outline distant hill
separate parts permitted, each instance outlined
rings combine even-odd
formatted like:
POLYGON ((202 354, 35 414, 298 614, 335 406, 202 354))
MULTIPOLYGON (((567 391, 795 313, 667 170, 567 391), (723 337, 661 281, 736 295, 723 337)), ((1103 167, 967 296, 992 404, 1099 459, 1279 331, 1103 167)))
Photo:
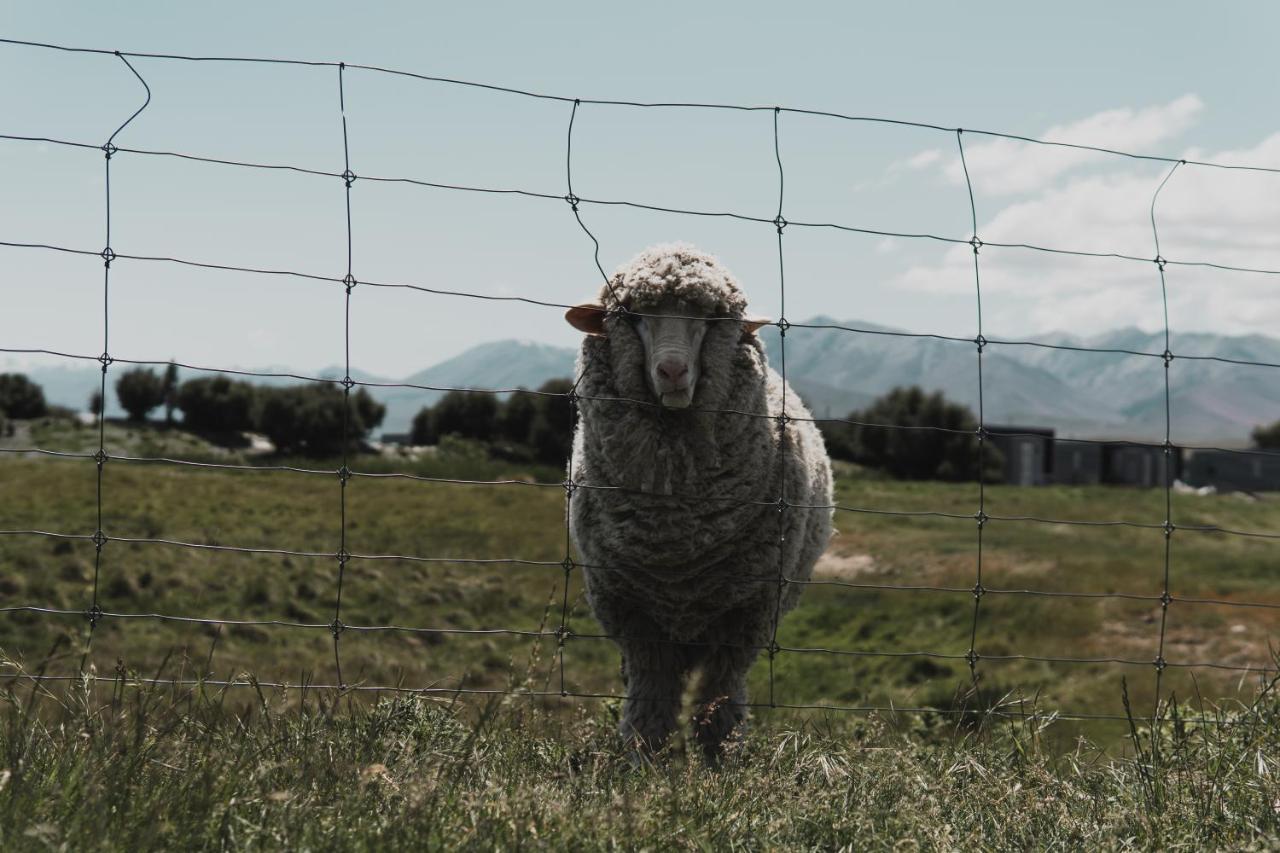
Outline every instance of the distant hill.
MULTIPOLYGON (((990 344, 983 357, 983 406, 987 423, 1053 427, 1068 436, 1163 439, 1165 426, 1164 369, 1162 360, 1119 353, 1093 353, 1031 346, 990 344)), ((816 317, 805 325, 844 326, 863 330, 792 328, 786 337, 787 377, 818 417, 842 417, 896 386, 913 385, 940 391, 978 411, 977 351, 972 343, 888 334, 897 330, 858 321, 816 317)), ((1254 426, 1280 420, 1280 370, 1176 357, 1168 371, 1175 442, 1243 443, 1254 426)), ((404 382, 433 388, 462 387, 491 389, 536 388, 548 379, 572 375, 575 349, 525 341, 503 340, 485 343, 399 380, 353 370, 356 379, 378 383, 404 382)), ((1211 356, 1280 364, 1280 340, 1262 335, 1232 336, 1197 333, 1173 335, 1172 350, 1181 355, 1211 356)), ((82 410, 100 378, 96 365, 27 369, 53 402, 82 410)), ((1068 346, 1159 353, 1164 351, 1164 336, 1127 328, 1087 338, 1063 334, 1042 335, 1037 340, 1068 346)), ((389 407, 383 431, 405 432, 417 410, 438 400, 442 391, 371 387, 369 392, 389 407)), ((772 362, 778 366, 780 345, 777 328, 766 327, 761 333, 772 362)), ((327 367, 314 375, 336 378, 343 374, 342 367, 327 367)), ((117 415, 113 389, 109 389, 109 412, 117 415)), ((282 384, 293 380, 264 380, 265 384, 282 384)))

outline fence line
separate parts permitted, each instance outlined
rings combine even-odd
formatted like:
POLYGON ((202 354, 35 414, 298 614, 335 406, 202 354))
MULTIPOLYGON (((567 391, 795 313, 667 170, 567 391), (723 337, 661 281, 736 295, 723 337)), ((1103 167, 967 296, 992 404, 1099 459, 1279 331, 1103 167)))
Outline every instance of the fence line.
MULTIPOLYGON (((430 477, 402 472, 360 472, 349 467, 350 394, 356 386, 493 394, 522 393, 565 398, 575 410, 580 399, 634 406, 657 406, 648 401, 580 395, 581 373, 568 392, 462 388, 358 381, 351 377, 351 296, 357 286, 406 289, 426 294, 562 308, 571 306, 532 298, 440 289, 412 283, 364 281, 354 277, 351 195, 357 181, 393 183, 449 191, 512 195, 567 203, 577 224, 593 245, 593 261, 607 288, 613 286, 599 258, 600 244, 582 217, 581 205, 620 206, 678 215, 724 218, 771 226, 776 230, 780 300, 778 366, 785 383, 787 330, 805 328, 967 344, 977 348, 978 426, 973 430, 871 423, 839 418, 796 418, 787 413, 785 396, 779 416, 731 410, 701 409, 723 415, 776 419, 783 445, 789 420, 847 424, 886 430, 925 430, 975 436, 979 454, 978 505, 974 513, 964 513, 791 503, 784 492, 773 500, 716 499, 777 508, 780 543, 790 511, 816 510, 966 521, 976 523, 975 578, 972 588, 787 578, 780 562, 776 576, 746 575, 733 580, 774 585, 776 600, 770 644, 752 649, 768 653, 769 701, 748 706, 943 714, 972 713, 958 709, 788 704, 776 700, 773 662, 779 653, 874 657, 924 657, 966 661, 975 690, 981 678, 979 662, 1035 661, 1047 663, 1154 667, 1157 713, 1166 668, 1207 668, 1249 673, 1272 673, 1273 667, 1165 659, 1168 610, 1171 603, 1278 609, 1280 604, 1173 596, 1170 581, 1174 531, 1280 540, 1280 532, 1239 530, 1215 525, 1174 525, 1172 456, 1176 450, 1216 450, 1258 456, 1280 455, 1274 451, 1173 445, 1169 368, 1176 359, 1278 369, 1280 364, 1208 355, 1176 354, 1171 350, 1166 267, 1196 267, 1243 274, 1280 275, 1279 270, 1162 257, 1155 210, 1159 195, 1174 173, 1184 166, 1278 175, 1279 168, 1180 159, 988 131, 798 108, 572 98, 360 64, 251 57, 209 57, 113 51, 0 39, 0 45, 117 57, 142 84, 147 98, 101 145, 44 137, 0 134, 0 140, 102 150, 104 154, 106 204, 104 249, 92 250, 42 243, 0 242, 1 247, 100 257, 103 261, 103 354, 96 356, 41 349, 0 348, 0 352, 99 361, 101 368, 100 392, 105 402, 108 370, 112 364, 157 365, 171 362, 118 358, 110 353, 110 271, 114 261, 154 262, 259 275, 292 277, 344 286, 344 376, 340 379, 178 364, 189 370, 342 385, 344 404, 342 461, 337 471, 285 465, 256 466, 106 453, 104 413, 99 412, 97 453, 74 453, 37 447, 0 449, 4 453, 94 460, 96 528, 92 534, 37 530, 0 530, 0 536, 36 536, 93 542, 95 550, 91 600, 84 611, 26 605, 0 606, 0 612, 83 618, 88 625, 79 675, 11 676, 44 680, 105 680, 84 671, 95 627, 103 619, 167 621, 215 625, 247 625, 330 631, 333 638, 336 683, 327 686, 239 680, 133 679, 160 685, 194 684, 455 694, 504 692, 485 689, 351 685, 342 676, 341 637, 347 631, 440 634, 493 634, 556 639, 559 691, 518 691, 518 695, 599 698, 624 698, 565 689, 565 648, 568 642, 619 639, 605 634, 574 633, 567 594, 574 568, 628 572, 631 567, 586 565, 573 559, 568 512, 577 488, 642 494, 620 486, 579 482, 570 461, 566 480, 560 483, 430 477), (1164 373, 1165 435, 1163 443, 1065 438, 1081 445, 1162 448, 1165 457, 1164 518, 1161 522, 998 515, 987 514, 984 464, 989 433, 985 421, 983 355, 989 347, 1027 347, 1161 359, 1164 373), (291 172, 344 181, 347 272, 341 277, 176 258, 118 253, 111 247, 111 160, 121 154, 174 158, 227 167, 291 172), (346 111, 345 74, 351 69, 570 104, 565 154, 566 194, 450 184, 405 177, 358 176, 352 170, 346 111), (114 140, 151 102, 151 89, 129 59, 261 63, 336 68, 343 139, 343 172, 337 173, 287 164, 256 163, 195 154, 116 146, 114 140), (575 195, 573 180, 573 129, 580 107, 669 108, 771 112, 779 201, 774 217, 677 208, 626 200, 592 199, 575 195), (779 130, 782 114, 904 126, 954 134, 965 179, 972 230, 968 239, 925 233, 905 233, 838 223, 793 221, 783 217, 785 178, 779 130), (1093 252, 1023 243, 984 241, 979 237, 974 188, 965 157, 964 133, 1172 165, 1152 196, 1150 215, 1156 256, 1149 258, 1118 252, 1093 252), (969 245, 973 254, 977 324, 974 338, 794 322, 787 320, 783 235, 788 226, 969 245), (337 477, 339 484, 338 550, 309 551, 108 535, 103 526, 103 472, 107 461, 220 470, 254 470, 337 477), (979 253, 983 248, 1024 250, 1057 255, 1155 264, 1161 280, 1165 351, 1160 352, 984 337, 979 253), (561 488, 565 493, 565 545, 563 561, 351 553, 347 547, 347 485, 354 478, 399 479, 440 484, 561 488), (278 555, 337 560, 334 616, 330 623, 214 618, 155 613, 105 612, 98 602, 103 547, 112 542, 256 555, 278 555), (557 567, 564 571, 559 623, 554 630, 430 628, 417 626, 345 624, 340 617, 347 564, 358 560, 557 567), (988 588, 983 583, 983 533, 990 523, 1024 523, 1161 530, 1164 540, 1162 591, 1159 596, 1127 593, 988 588), (861 650, 781 646, 776 642, 783 590, 790 584, 891 591, 969 594, 973 600, 968 649, 962 654, 933 651, 861 650), (979 653, 981 599, 989 595, 1145 601, 1161 604, 1159 634, 1154 660, 979 653)), ((1128 719, 1109 715, 1053 711, 1055 718, 1085 720, 1128 719)), ((999 716, 1045 717, 1039 710, 1012 712, 1010 704, 986 711, 999 716)), ((709 500, 705 495, 643 495, 680 501, 709 500)))

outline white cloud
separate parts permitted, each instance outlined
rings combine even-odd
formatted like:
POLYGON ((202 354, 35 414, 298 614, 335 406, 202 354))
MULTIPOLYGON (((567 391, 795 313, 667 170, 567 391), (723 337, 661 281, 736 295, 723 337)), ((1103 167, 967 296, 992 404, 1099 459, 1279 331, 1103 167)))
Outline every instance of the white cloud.
MULTIPOLYGON (((1002 334, 1026 334, 1057 329, 1093 333, 1129 324, 1155 330, 1163 325, 1158 271, 1154 263, 1074 257, 988 246, 980 255, 985 314, 1002 334)), ((1152 197, 1169 166, 1109 157, 1106 173, 1094 169, 1007 205, 979 224, 979 236, 986 242, 1020 243, 1097 252, 1116 252, 1154 259, 1156 252, 1150 218, 1152 197)), ((1184 165, 1178 168, 1161 193, 1156 209, 1161 255, 1174 260, 1212 262, 1235 266, 1280 269, 1280 175, 1184 165)), ((1280 324, 1280 277, 1170 265, 1166 272, 1173 329, 1273 333, 1280 324)), ((972 252, 966 244, 947 248, 938 263, 913 267, 902 274, 900 285, 920 291, 955 293, 958 286, 973 287, 972 252)), ((1212 162, 1280 165, 1280 132, 1247 149, 1204 153, 1202 158, 1212 162)))
MULTIPOLYGON (((965 159, 975 191, 990 196, 1038 191, 1065 173, 1081 166, 1106 162, 1112 156, 1077 149, 1040 145, 1003 138, 990 138, 973 134, 965 136, 965 159)), ((1180 135, 1192 125, 1203 109, 1204 103, 1195 94, 1186 94, 1168 103, 1139 109, 1121 108, 1103 111, 1077 121, 1050 127, 1037 136, 1043 140, 1146 153, 1155 145, 1180 135)), ((939 149, 927 149, 902 162, 903 167, 919 171, 936 166, 951 183, 964 184, 964 170, 958 155, 946 156, 939 149)))

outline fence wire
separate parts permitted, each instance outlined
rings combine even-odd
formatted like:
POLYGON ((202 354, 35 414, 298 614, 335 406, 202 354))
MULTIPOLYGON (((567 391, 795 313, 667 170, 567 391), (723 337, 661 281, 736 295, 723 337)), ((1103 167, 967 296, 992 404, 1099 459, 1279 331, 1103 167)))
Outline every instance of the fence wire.
MULTIPOLYGON (((1163 257, 1156 213, 1158 196, 1180 167, 1280 175, 1278 168, 1172 158, 992 131, 789 107, 575 98, 361 64, 262 57, 222 57, 102 50, 0 38, 10 48, 113 56, 139 81, 145 97, 140 106, 102 143, 0 133, 0 140, 100 151, 104 154, 105 213, 103 249, 0 240, 6 249, 100 257, 103 262, 102 353, 0 347, 0 353, 99 362, 101 400, 94 454, 37 447, 0 448, 0 453, 93 461, 95 468, 95 528, 92 533, 30 529, 0 529, 0 537, 40 537, 94 544, 91 596, 82 610, 19 604, 0 606, 0 613, 83 620, 87 633, 78 673, 5 676, 51 682, 113 681, 85 670, 95 628, 104 620, 271 627, 329 633, 332 637, 335 677, 332 683, 135 677, 132 682, 174 687, 198 686, 432 694, 505 694, 532 697, 623 699, 622 695, 571 690, 566 681, 565 649, 570 641, 609 641, 619 637, 572 631, 569 591, 575 569, 629 573, 638 567, 587 564, 574 559, 567 512, 578 489, 652 495, 617 485, 579 481, 570 460, 564 482, 434 477, 410 473, 354 470, 349 455, 351 391, 359 387, 499 395, 522 394, 566 399, 576 413, 578 402, 657 407, 657 403, 580 394, 581 372, 566 393, 513 388, 492 389, 365 381, 352 378, 351 303, 357 288, 410 290, 428 295, 566 309, 574 306, 540 299, 430 287, 419 283, 358 280, 354 275, 352 189, 360 182, 395 183, 452 192, 518 196, 566 204, 592 247, 592 261, 607 288, 613 285, 599 258, 600 244, 583 217, 583 207, 623 207, 675 215, 729 219, 770 226, 776 233, 780 311, 777 367, 785 383, 787 330, 794 328, 834 330, 850 334, 941 341, 976 348, 978 427, 972 430, 789 415, 785 393, 779 415, 723 409, 696 408, 719 416, 775 419, 784 451, 789 421, 968 435, 976 438, 979 461, 977 506, 972 513, 791 502, 784 493, 758 500, 673 494, 671 500, 717 500, 776 508, 780 545, 790 511, 827 511, 955 522, 976 531, 973 586, 880 583, 786 576, 781 559, 775 575, 742 575, 725 580, 773 585, 776 599, 769 645, 744 647, 767 655, 768 701, 746 703, 748 707, 948 715, 973 714, 973 708, 780 702, 775 691, 775 658, 781 654, 871 658, 927 658, 965 662, 976 693, 985 661, 1152 668, 1158 714, 1167 669, 1207 669, 1248 674, 1272 674, 1271 664, 1242 665, 1212 660, 1180 660, 1165 658, 1169 606, 1176 604, 1280 610, 1280 604, 1175 595, 1170 583, 1174 532, 1280 540, 1280 531, 1241 530, 1217 525, 1174 524, 1172 499, 1174 454, 1183 451, 1212 451, 1258 457, 1280 456, 1280 451, 1173 444, 1170 369, 1175 359, 1278 369, 1279 363, 1171 351, 1166 274, 1170 267, 1204 268, 1247 275, 1278 276, 1280 270, 1163 257), (1159 449, 1164 455, 1163 520, 1065 519, 986 512, 987 427, 982 357, 993 347, 1025 347, 1161 360, 1164 368, 1164 441, 1055 439, 1084 446, 1159 449), (343 182, 347 271, 342 276, 197 259, 116 252, 111 245, 111 165, 117 156, 172 158, 220 167, 287 172, 343 182), (112 356, 110 273, 120 262, 165 265, 298 279, 344 289, 344 377, 334 378, 112 356), (345 78, 348 69, 569 104, 565 150, 565 193, 458 184, 405 176, 357 175, 352 169, 345 78), (140 366, 174 365, 191 371, 336 385, 343 389, 343 450, 339 469, 223 463, 106 453, 105 406, 109 369, 116 363, 140 366), (770 113, 778 176, 778 204, 773 218, 732 211, 709 211, 576 195, 573 178, 573 126, 581 108, 597 106, 770 113), (343 157, 342 172, 116 145, 115 139, 151 102, 151 89, 130 59, 198 63, 280 64, 336 70, 343 157), (965 181, 972 231, 967 237, 897 231, 846 223, 784 219, 785 173, 779 124, 786 114, 917 128, 954 136, 965 181), (965 156, 965 134, 1170 165, 1153 194, 1150 207, 1154 257, 981 239, 973 185, 965 156), (788 320, 783 232, 790 227, 831 230, 972 247, 976 316, 974 338, 788 320), (132 465, 281 473, 338 480, 337 548, 333 551, 200 543, 165 538, 110 536, 104 526, 103 474, 107 461, 132 465), (1164 348, 1162 352, 986 337, 983 329, 980 255, 989 248, 1155 265, 1161 285, 1164 348), (564 556, 561 560, 351 552, 348 548, 347 488, 358 478, 450 485, 562 489, 565 495, 564 556), (337 562, 333 616, 331 622, 197 617, 163 613, 105 611, 99 604, 103 549, 112 543, 247 555, 272 555, 337 562), (348 624, 342 620, 343 586, 348 567, 359 560, 498 567, 542 567, 563 572, 558 622, 553 629, 465 628, 348 624), (1164 539, 1160 595, 988 587, 983 578, 984 533, 992 523, 1159 529, 1164 539), (788 585, 915 593, 969 594, 973 603, 965 653, 783 646, 777 643, 782 597, 788 585), (352 684, 343 679, 341 639, 347 632, 435 635, 498 635, 555 640, 559 690, 352 684), (1159 633, 1152 659, 982 653, 980 639, 982 601, 991 596, 1092 600, 1109 599, 1160 604, 1159 633)), ((1129 717, 1071 709, 1042 711, 1014 699, 978 709, 993 716, 1125 722, 1129 717)), ((1228 719, 1207 717, 1187 722, 1222 724, 1228 719)), ((1035 434, 1000 430, 1002 436, 1031 437, 1035 434)))

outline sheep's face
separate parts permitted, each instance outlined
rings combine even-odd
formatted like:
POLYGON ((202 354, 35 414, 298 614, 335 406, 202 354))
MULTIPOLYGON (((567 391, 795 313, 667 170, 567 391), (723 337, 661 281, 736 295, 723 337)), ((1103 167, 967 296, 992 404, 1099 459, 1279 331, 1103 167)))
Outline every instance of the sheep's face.
POLYGON ((754 333, 769 320, 755 317, 738 318, 709 314, 705 307, 673 297, 668 297, 657 303, 633 306, 611 316, 599 301, 575 306, 566 313, 566 320, 579 331, 596 336, 624 336, 630 344, 622 349, 642 356, 644 381, 653 397, 665 408, 684 409, 692 405, 699 380, 703 374, 702 353, 709 329, 714 325, 719 329, 713 337, 730 334, 743 341, 754 340, 754 333), (723 328, 725 323, 732 324, 731 330, 723 328))
POLYGON ((708 324, 704 313, 695 307, 673 300, 665 300, 657 306, 639 313, 624 315, 641 341, 644 350, 646 377, 651 391, 664 407, 680 409, 690 407, 701 371, 701 351, 708 324))

